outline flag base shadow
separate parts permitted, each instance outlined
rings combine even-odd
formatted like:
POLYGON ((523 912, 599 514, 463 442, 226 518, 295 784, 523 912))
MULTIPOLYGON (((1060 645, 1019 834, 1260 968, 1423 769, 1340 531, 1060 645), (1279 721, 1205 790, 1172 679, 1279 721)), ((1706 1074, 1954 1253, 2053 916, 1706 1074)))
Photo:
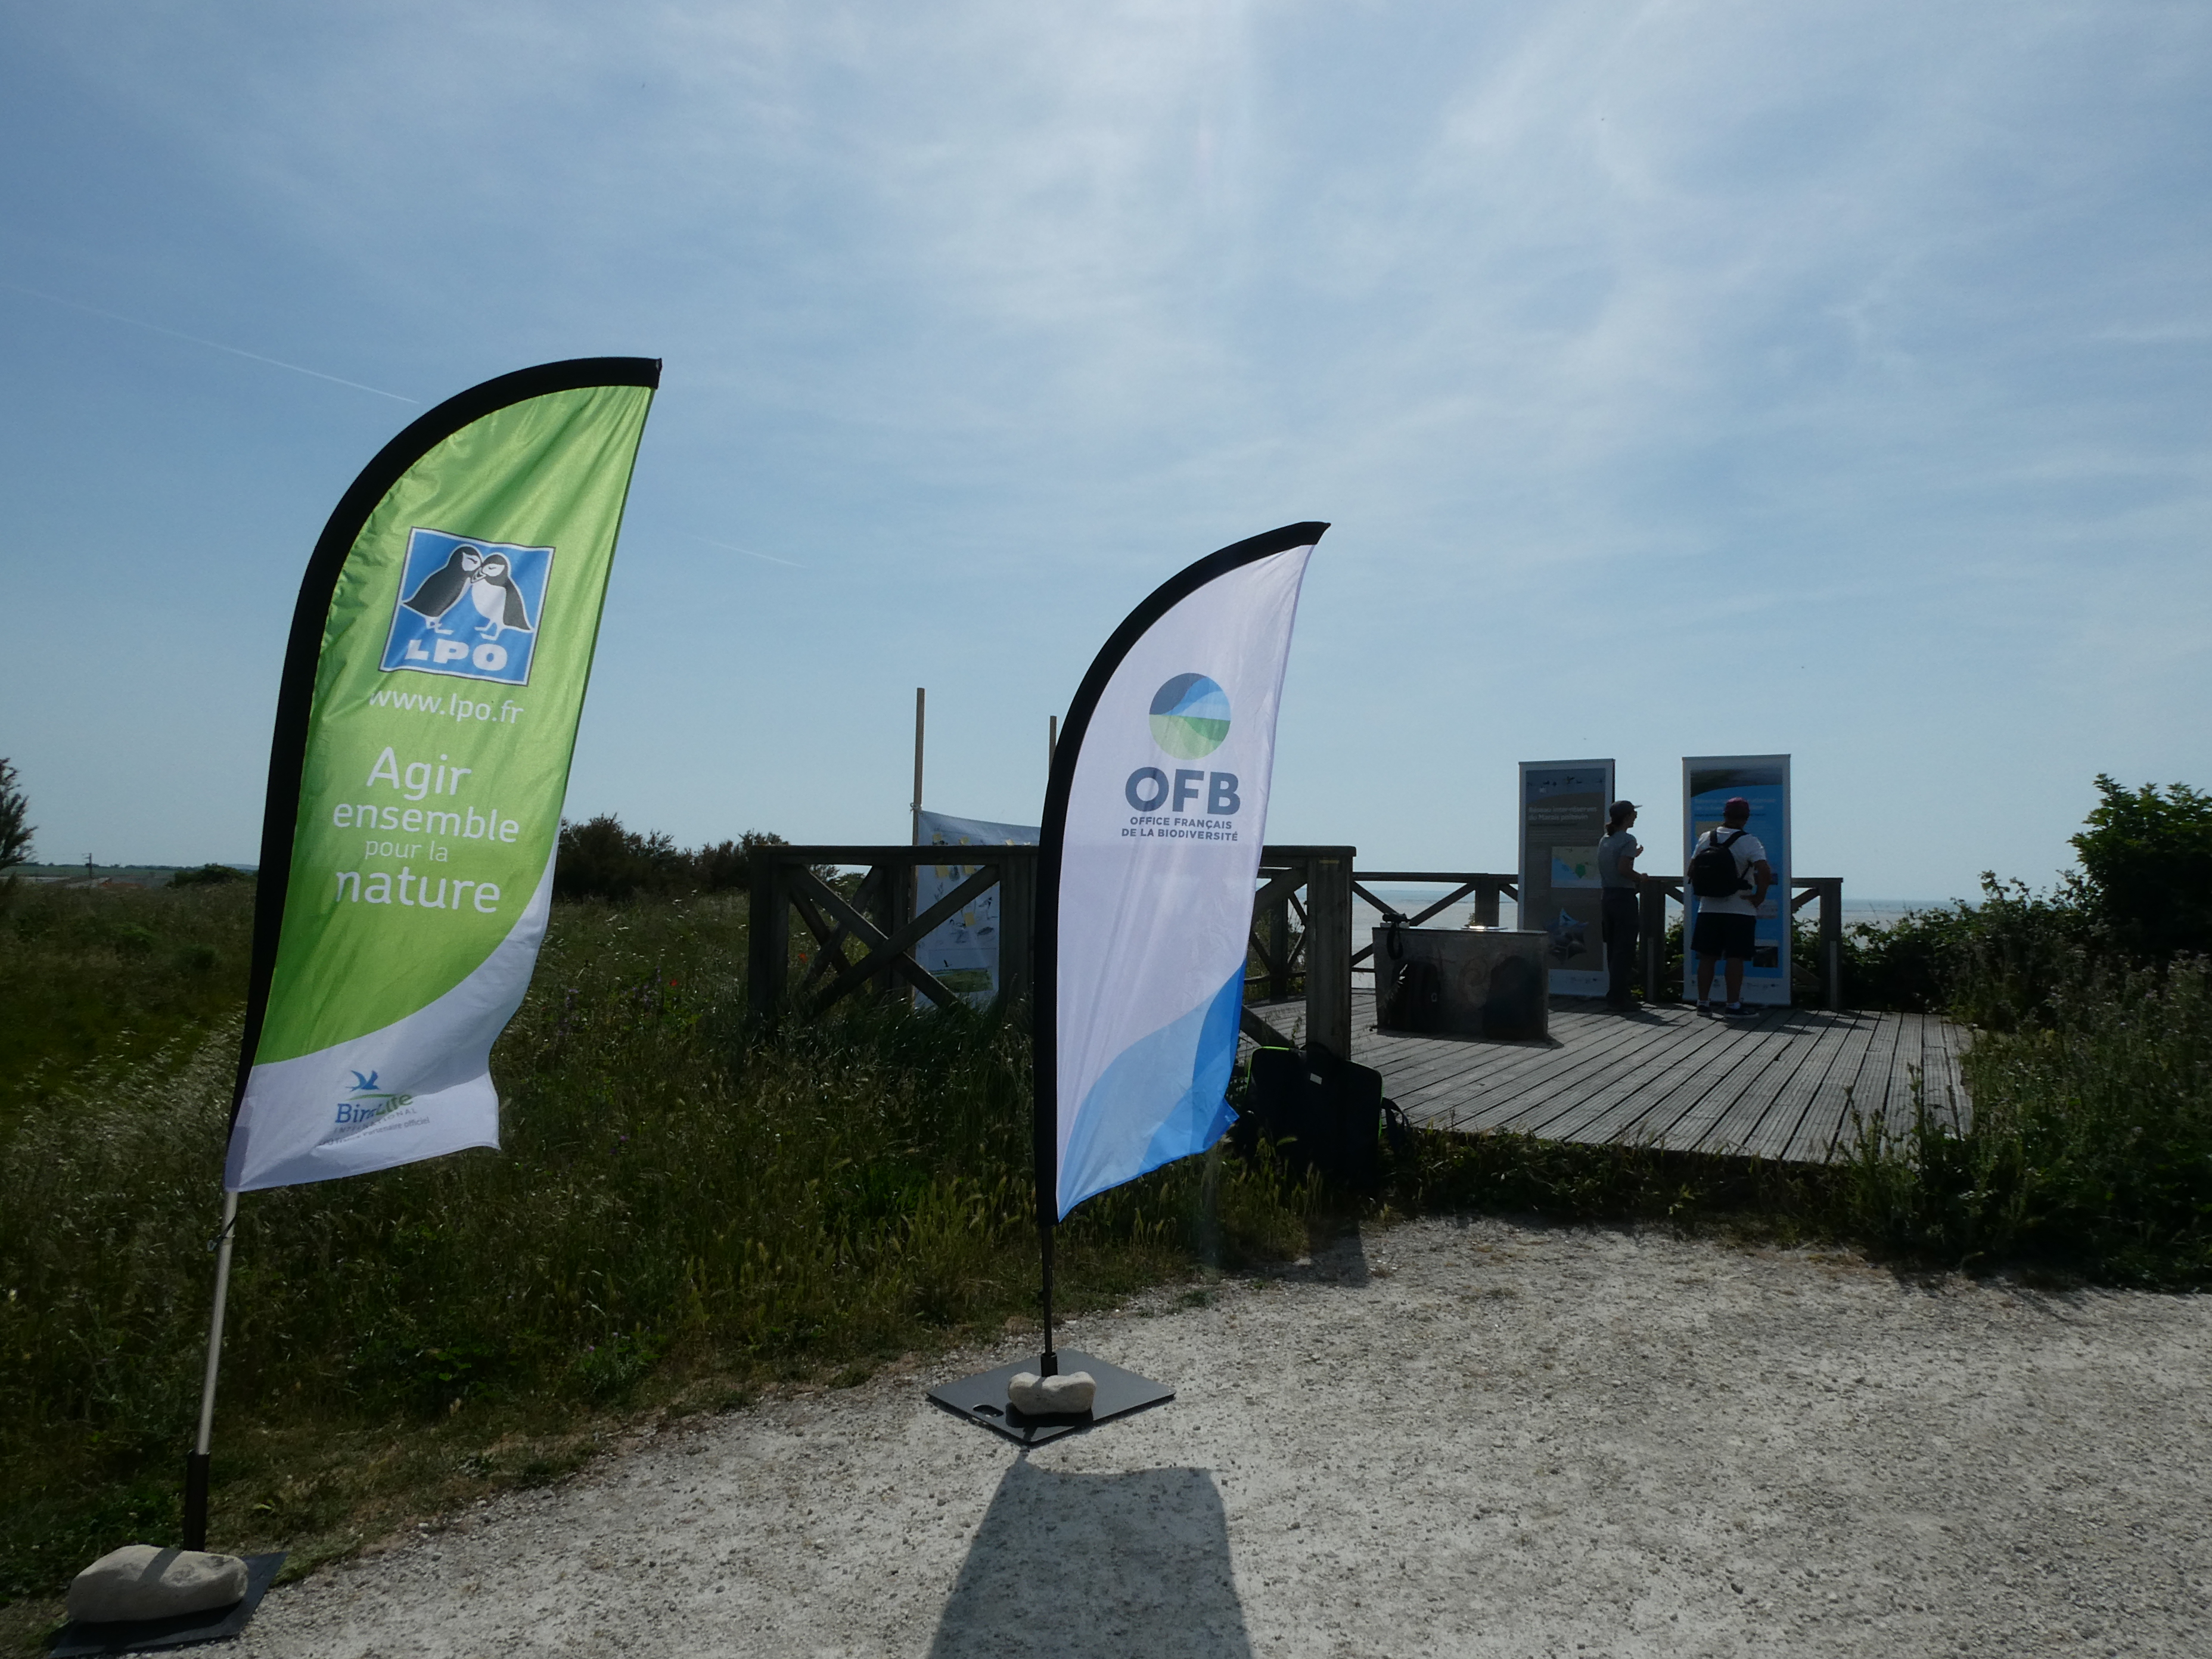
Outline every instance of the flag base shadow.
POLYGON ((1007 1384, 1017 1373, 1036 1369, 1035 1358, 1005 1364, 927 1391, 928 1399, 955 1415, 1025 1446, 1039 1445, 1168 1402, 1175 1397, 1174 1389, 1076 1351, 1062 1350, 1058 1357, 1060 1373, 1089 1372, 1097 1383, 1093 1408, 1087 1413, 1031 1417, 1017 1411, 1007 1401, 1007 1384))
POLYGON ((76 1620, 64 1626, 49 1645, 50 1659, 80 1659, 83 1656, 169 1649, 234 1637, 246 1627, 287 1558, 285 1552, 246 1556, 247 1585, 244 1597, 231 1605, 161 1619, 94 1622, 76 1620))
POLYGON ((1061 1473, 1021 1458, 1007 1469, 972 1541, 928 1650, 931 1659, 1250 1659, 1252 1649, 1235 1585, 1223 1500, 1209 1470, 1175 1466, 1111 1474, 1061 1473))

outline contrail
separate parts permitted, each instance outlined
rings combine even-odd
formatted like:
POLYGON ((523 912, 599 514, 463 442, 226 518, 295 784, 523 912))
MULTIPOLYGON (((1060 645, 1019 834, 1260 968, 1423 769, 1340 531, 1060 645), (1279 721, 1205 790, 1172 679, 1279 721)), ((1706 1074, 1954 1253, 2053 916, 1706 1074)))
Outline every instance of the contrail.
POLYGON ((678 534, 705 544, 767 562, 799 568, 810 568, 801 562, 768 555, 692 533, 678 532, 678 534))
POLYGON ((398 394, 152 323, 105 310, 12 283, 0 282, 1 287, 93 315, 213 349, 252 361, 412 404, 419 404, 419 400, 398 394))

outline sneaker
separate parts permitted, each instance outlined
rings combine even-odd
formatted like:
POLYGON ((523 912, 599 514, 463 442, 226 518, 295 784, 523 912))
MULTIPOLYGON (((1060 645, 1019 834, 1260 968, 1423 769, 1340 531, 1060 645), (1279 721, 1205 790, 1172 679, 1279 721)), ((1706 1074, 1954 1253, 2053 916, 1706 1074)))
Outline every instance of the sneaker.
POLYGON ((1743 1017, 1748 1011, 1740 1001, 1725 1005, 1724 1013, 1729 1017, 1743 1017))
POLYGON ((1707 1000, 1698 1000, 1696 1005, 1696 1012, 1702 1016, 1710 1015, 1712 1012, 1712 1005, 1707 1000))

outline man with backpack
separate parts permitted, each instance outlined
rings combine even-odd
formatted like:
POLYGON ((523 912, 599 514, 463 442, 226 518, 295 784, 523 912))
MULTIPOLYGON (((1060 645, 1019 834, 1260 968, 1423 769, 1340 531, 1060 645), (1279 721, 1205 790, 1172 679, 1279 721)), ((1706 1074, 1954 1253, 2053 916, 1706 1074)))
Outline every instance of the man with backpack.
POLYGON ((1752 956, 1758 909, 1775 880, 1762 843, 1747 829, 1752 809, 1745 797, 1732 797, 1724 804, 1723 824, 1699 838, 1693 849, 1688 872, 1690 888, 1698 900, 1692 946, 1698 957, 1698 1012, 1711 1013, 1711 993, 1717 959, 1725 958, 1726 1014, 1737 1017, 1747 1012, 1741 1000, 1745 965, 1752 956))

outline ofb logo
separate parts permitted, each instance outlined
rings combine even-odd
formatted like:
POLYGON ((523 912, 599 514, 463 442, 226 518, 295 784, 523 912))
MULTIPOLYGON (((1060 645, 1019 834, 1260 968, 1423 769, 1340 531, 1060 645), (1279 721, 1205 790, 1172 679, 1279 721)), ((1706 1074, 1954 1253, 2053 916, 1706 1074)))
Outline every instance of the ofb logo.
MULTIPOLYGON (((1195 760, 1213 753, 1224 742, 1231 726, 1231 708, 1225 693, 1217 682, 1200 673, 1183 673, 1169 679, 1156 691, 1149 710, 1151 732, 1158 747, 1176 760, 1195 760)), ((1171 775, 1156 766, 1141 766, 1125 781, 1124 799, 1139 815, 1151 815, 1167 806, 1176 816, 1199 808, 1210 818, 1231 817, 1242 809, 1238 780, 1234 773, 1179 767, 1171 775)), ((1236 840, 1234 830, 1198 828, 1158 830, 1145 826, 1123 829, 1123 836, 1171 835, 1179 837, 1236 840)))
POLYGON ((527 684, 555 550, 550 547, 526 547, 483 541, 418 526, 411 530, 381 668, 386 672, 405 669, 515 685, 527 684))
POLYGON ((1150 724, 1156 744, 1168 754, 1180 759, 1198 759, 1218 749, 1229 733, 1231 709, 1225 693, 1217 683, 1200 673, 1182 673, 1170 679, 1158 689, 1150 706, 1150 724))

